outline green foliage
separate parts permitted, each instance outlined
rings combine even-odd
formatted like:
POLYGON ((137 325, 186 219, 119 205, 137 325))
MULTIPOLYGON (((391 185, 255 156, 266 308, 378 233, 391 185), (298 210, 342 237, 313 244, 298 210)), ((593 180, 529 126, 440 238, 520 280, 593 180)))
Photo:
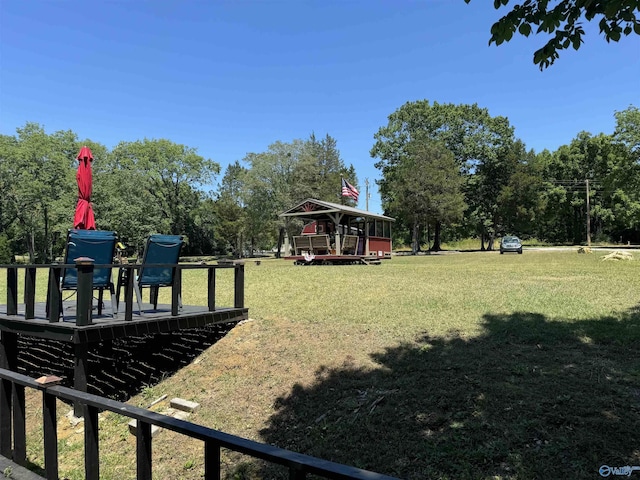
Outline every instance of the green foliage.
MULTIPOLYGON (((582 20, 592 21, 599 18, 599 28, 606 41, 618 42, 623 35, 627 36, 633 33, 640 35, 640 18, 636 16, 640 10, 640 0, 563 0, 551 3, 547 0, 529 0, 521 4, 516 5, 505 15, 492 25, 489 44, 500 45, 511 40, 516 31, 527 38, 531 33, 546 33, 552 36, 545 45, 534 52, 533 61, 542 70, 552 65, 559 56, 559 51, 570 48, 578 50, 583 42, 584 30, 582 26, 582 20)), ((498 9, 509 4, 509 0, 494 0, 494 8, 498 9)), ((471 0, 464 0, 469 4, 471 0)))
POLYGON ((0 234, 0 264, 7 264, 12 263, 13 255, 7 235, 3 233, 4 234, 0 234))
POLYGON ((528 236, 533 234, 546 205, 541 194, 543 187, 542 171, 533 152, 528 152, 526 161, 516 162, 514 170, 506 182, 502 187, 497 197, 498 209, 497 213, 500 220, 500 228, 497 234, 503 234, 509 232, 516 232, 521 236, 528 236))
POLYGON ((46 262, 59 254, 58 245, 72 222, 77 194, 72 166, 78 149, 77 137, 73 132, 63 131, 47 134, 42 127, 34 123, 27 123, 24 127, 17 129, 17 136, 13 137, 3 135, 0 139, 0 182, 3 194, 0 203, 0 214, 3 230, 12 232, 13 239, 21 245, 21 251, 27 251, 31 262, 46 262))
MULTIPOLYGON (((295 203, 309 197, 335 202, 340 202, 340 177, 345 176, 356 181, 354 166, 346 167, 340 158, 336 141, 328 135, 320 141, 312 134, 308 140, 295 140, 291 143, 277 142, 271 144, 266 152, 247 154, 243 161, 246 167, 237 162, 228 167, 215 203, 218 216, 217 238, 222 246, 237 256, 260 249, 270 249, 276 245, 281 222, 277 216, 295 203)), ((286 225, 290 235, 297 234, 301 225, 292 222, 286 225)))
POLYGON ((336 203, 340 203, 343 199, 341 195, 341 177, 345 177, 357 187, 357 179, 353 166, 346 168, 339 154, 336 140, 327 134, 325 138, 318 141, 313 133, 310 137, 305 143, 303 151, 299 161, 295 164, 292 174, 291 196, 292 202, 289 206, 308 198, 313 198, 336 203))
MULTIPOLYGON (((136 202, 146 213, 146 217, 155 218, 155 224, 162 233, 184 233, 193 226, 192 212, 196 209, 201 199, 200 193, 196 188, 209 184, 219 171, 219 165, 215 162, 198 155, 196 149, 175 143, 165 139, 153 140, 146 139, 142 141, 119 143, 112 152, 111 172, 117 172, 116 182, 124 176, 129 176, 128 183, 133 182, 137 185, 128 195, 121 188, 120 193, 126 196, 125 203, 136 202)), ((154 232, 145 232, 137 231, 135 238, 154 232)))
POLYGON ((615 112, 616 124, 616 128, 613 136, 615 140, 622 143, 630 151, 636 162, 640 162, 640 108, 631 105, 626 110, 615 112))
MULTIPOLYGON (((478 231, 484 234, 488 230, 495 231, 496 196, 504 180, 501 163, 506 154, 513 146, 513 128, 506 117, 491 117, 486 109, 481 108, 477 105, 432 104, 427 99, 405 104, 389 116, 388 125, 380 128, 374 136, 376 142, 370 152, 372 157, 380 159, 374 166, 382 171, 383 178, 378 182, 384 208, 393 203, 396 195, 389 180, 393 178, 394 172, 409 154, 408 150, 413 140, 418 139, 422 142, 429 140, 440 143, 453 154, 459 169, 469 179, 466 191, 466 202, 471 208, 471 213, 467 218, 475 224, 478 231)), ((439 247, 439 223, 436 223, 434 250, 439 247)))
POLYGON ((245 195, 244 189, 247 170, 237 162, 227 167, 218 196, 213 207, 215 214, 215 237, 221 251, 226 253, 228 250, 238 257, 242 255, 244 239, 246 232, 246 217, 243 199, 245 195))
MULTIPOLYGON (((396 231, 398 243, 408 243, 413 235, 414 250, 420 236, 414 229, 419 210, 403 192, 404 185, 398 179, 408 177, 403 181, 416 194, 421 190, 415 185, 423 180, 413 178, 401 169, 410 157, 411 145, 421 139, 443 142, 447 149, 453 153, 459 168, 465 175, 465 201, 468 207, 461 222, 444 222, 446 238, 478 236, 482 247, 492 249, 496 235, 511 233, 526 237, 535 236, 545 241, 580 244, 586 240, 586 179, 590 182, 590 199, 591 237, 616 241, 640 241, 640 134, 640 110, 633 106, 615 114, 617 123, 614 135, 581 133, 568 144, 553 152, 544 151, 538 154, 527 150, 521 141, 515 140, 507 119, 490 117, 487 111, 476 106, 430 104, 426 101, 406 103, 389 117, 389 124, 378 131, 371 154, 379 159, 375 166, 382 171, 383 178, 379 182, 384 208, 397 218, 396 231), (399 207, 403 202, 407 203, 406 211, 399 207)), ((426 175, 425 167, 416 165, 414 170, 426 175)))
POLYGON ((412 229, 412 250, 415 254, 420 248, 420 229, 430 224, 434 226, 439 223, 449 224, 462 218, 465 206, 462 190, 463 179, 458 166, 451 152, 442 145, 422 140, 418 136, 409 142, 406 149, 407 154, 389 174, 386 185, 393 195, 387 206, 389 214, 402 219, 406 225, 412 229))
MULTIPOLYGON (((356 169, 341 160, 336 140, 330 136, 272 143, 265 152, 248 153, 244 159, 228 166, 217 192, 208 191, 220 168, 216 163, 197 154, 196 149, 162 139, 120 143, 112 150, 89 139, 80 141, 72 131, 47 132, 36 123, 27 123, 13 135, 0 135, 0 229, 3 235, 2 256, 28 262, 46 262, 62 255, 67 229, 71 228, 77 197, 75 156, 83 144, 94 152, 92 201, 98 229, 117 231, 130 254, 141 253, 146 237, 152 233, 181 233, 189 239, 183 255, 244 254, 275 247, 282 227, 292 236, 300 231, 300 222, 290 221, 284 225, 277 215, 307 197, 351 205, 355 204, 340 195, 340 176, 357 185, 356 169)), ((429 245, 433 236, 432 249, 437 249, 439 242, 474 237, 490 249, 495 236, 507 232, 548 242, 581 243, 586 239, 586 179, 590 182, 591 235, 595 239, 640 243, 640 108, 633 106, 615 113, 616 129, 612 135, 582 133, 554 152, 544 151, 536 154, 515 138, 507 117, 491 117, 487 110, 474 105, 432 104, 425 100, 407 103, 389 116, 388 124, 377 131, 371 152, 382 175, 379 185, 383 208, 398 220, 393 230, 395 245, 429 245)))
POLYGON ((617 142, 614 137, 602 134, 595 137, 586 132, 581 132, 570 144, 561 147, 554 153, 544 152, 540 156, 543 167, 542 177, 546 184, 542 194, 546 205, 538 229, 537 236, 559 242, 567 242, 580 243, 586 240, 586 180, 590 182, 589 200, 591 215, 591 231, 594 236, 601 237, 605 235, 615 240, 619 240, 621 236, 628 236, 630 230, 634 230, 639 226, 640 212, 640 196, 638 192, 640 177, 640 168, 632 152, 623 142, 617 142))

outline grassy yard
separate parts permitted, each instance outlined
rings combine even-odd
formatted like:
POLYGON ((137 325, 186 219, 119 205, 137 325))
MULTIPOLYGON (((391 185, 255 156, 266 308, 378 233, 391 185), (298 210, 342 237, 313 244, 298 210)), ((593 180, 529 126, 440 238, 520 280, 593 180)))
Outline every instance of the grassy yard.
MULTIPOLYGON (((393 258, 379 266, 334 266, 300 267, 280 259, 246 265, 246 303, 252 320, 239 325, 189 365, 157 385, 149 385, 129 402, 144 406, 164 394, 200 402, 201 407, 190 420, 231 433, 316 456, 408 479, 486 479, 599 478, 599 466, 640 465, 640 262, 604 262, 598 254, 582 255, 572 252, 526 251, 523 256, 480 252, 393 258)), ((156 478, 200 479, 203 471, 202 445, 163 431, 154 438, 154 464, 156 478)), ((135 478, 135 439, 127 433, 127 420, 112 414, 101 415, 101 472, 105 479, 135 478)), ((62 473, 68 479, 83 479, 81 427, 60 418, 62 473)), ((279 478, 282 473, 245 457, 224 453, 225 479, 279 478)), ((185 303, 205 302, 204 281, 193 272, 185 276, 185 303)), ((40 431, 31 428, 29 459, 41 464, 40 431)), ((220 303, 231 304, 231 282, 220 273, 220 303)), ((30 399, 34 412, 30 425, 37 427, 39 399, 30 399)))

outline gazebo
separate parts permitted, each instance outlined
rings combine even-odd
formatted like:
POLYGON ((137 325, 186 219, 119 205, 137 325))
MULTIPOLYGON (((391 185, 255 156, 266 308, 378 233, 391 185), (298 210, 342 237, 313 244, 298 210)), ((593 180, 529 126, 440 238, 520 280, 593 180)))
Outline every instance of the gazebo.
POLYGON ((391 257, 392 248, 391 225, 395 222, 393 218, 348 206, 316 199, 308 198, 279 215, 286 222, 293 218, 301 219, 305 224, 300 234, 293 237, 292 242, 285 238, 284 243, 285 258, 292 259, 297 263, 368 263, 391 257))

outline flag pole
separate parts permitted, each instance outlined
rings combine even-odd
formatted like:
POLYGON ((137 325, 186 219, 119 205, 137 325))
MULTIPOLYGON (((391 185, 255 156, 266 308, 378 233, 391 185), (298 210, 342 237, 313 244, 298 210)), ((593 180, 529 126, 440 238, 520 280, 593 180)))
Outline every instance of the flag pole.
POLYGON ((365 203, 366 205, 365 208, 367 212, 369 209, 369 196, 370 198, 369 191, 369 179, 367 178, 365 178, 365 184, 366 188, 365 197, 365 203))

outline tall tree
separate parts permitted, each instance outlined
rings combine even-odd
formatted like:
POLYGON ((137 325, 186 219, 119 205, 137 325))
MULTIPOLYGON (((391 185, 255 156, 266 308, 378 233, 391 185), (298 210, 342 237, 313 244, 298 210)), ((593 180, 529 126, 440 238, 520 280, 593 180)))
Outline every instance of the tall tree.
MULTIPOLYGON (((419 250, 423 233, 429 223, 435 227, 456 221, 462 217, 465 207, 462 189, 463 179, 458 165, 453 155, 441 144, 435 143, 427 139, 423 140, 418 137, 411 140, 406 147, 407 154, 390 173, 390 177, 384 186, 386 196, 389 200, 388 205, 390 214, 402 219, 412 228, 412 251, 415 255, 419 250)), ((434 245, 433 250, 440 250, 440 245, 434 245)), ((436 242, 440 238, 436 234, 436 242)))
MULTIPOLYGON (((329 135, 319 141, 313 133, 308 140, 295 140, 290 143, 278 142, 271 144, 266 152, 248 154, 244 159, 247 169, 244 186, 244 203, 246 208, 247 236, 251 249, 259 246, 271 248, 275 244, 280 225, 278 214, 289 208, 295 203, 310 197, 335 202, 340 201, 340 176, 348 176, 356 182, 354 166, 347 168, 341 160, 336 141, 329 135)), ((288 235, 296 234, 300 226, 290 221, 288 235)))
POLYGON ((128 175, 136 184, 133 192, 147 200, 146 211, 148 216, 157 216, 164 221, 166 233, 183 234, 193 220, 192 215, 199 202, 199 190, 212 183, 215 176, 219 171, 219 165, 212 160, 198 155, 197 149, 174 143, 166 139, 152 140, 145 139, 141 141, 123 142, 117 145, 112 152, 112 171, 117 172, 117 178, 128 175))
MULTIPOLYGON (((372 157, 380 159, 374 166, 382 171, 382 179, 378 181, 382 192, 388 191, 384 184, 392 175, 393 171, 407 154, 407 146, 412 139, 417 137, 443 143, 448 150, 453 153, 460 169, 465 174, 470 174, 483 166, 500 159, 500 154, 509 148, 513 141, 513 129, 505 117, 491 117, 487 110, 476 105, 432 104, 427 99, 405 104, 389 116, 388 125, 380 128, 374 136, 376 141, 370 153, 372 157)), ((470 188, 467 194, 467 204, 482 204, 481 198, 485 191, 478 188, 470 188)), ((383 208, 388 199, 383 193, 383 208)), ((478 224, 478 231, 482 231, 483 226, 478 224)), ((435 244, 439 245, 439 239, 436 235, 435 244)), ((440 232, 436 225, 436 234, 440 232)), ((485 203, 492 201, 488 198, 485 203)))
MULTIPOLYGON (((538 34, 545 33, 552 35, 545 45, 534 52, 533 61, 541 70, 550 66, 559 58, 559 51, 571 47, 578 50, 583 42, 584 30, 582 26, 582 19, 589 21, 599 19, 598 25, 601 33, 607 42, 618 42, 623 35, 627 36, 633 33, 640 35, 640 20, 637 16, 640 11, 640 0, 564 0, 553 2, 546 0, 526 0, 521 4, 517 4, 505 15, 492 25, 489 43, 498 45, 510 41, 516 32, 527 37, 532 33, 538 34)), ((498 9, 509 4, 509 0, 494 0, 494 7, 498 9)), ((469 4, 471 0, 464 0, 469 4)))
POLYGON ((245 180, 243 201, 246 207, 247 236, 251 249, 260 246, 271 248, 275 243, 278 230, 278 214, 291 206, 294 201, 292 192, 295 185, 293 174, 295 167, 304 153, 305 145, 302 140, 295 140, 291 143, 277 142, 271 144, 266 152, 258 153, 249 153, 243 160, 248 165, 245 180))
POLYGON ((512 142, 507 142, 492 151, 483 161, 478 163, 473 173, 469 178, 468 188, 470 207, 470 214, 480 227, 481 250, 493 250, 496 235, 505 231, 507 220, 502 214, 506 213, 501 204, 506 198, 500 195, 510 183, 513 176, 522 162, 526 153, 524 144, 520 140, 512 142))
POLYGON ((547 223, 546 230, 553 235, 547 238, 556 241, 567 241, 579 244, 585 241, 586 237, 587 204, 586 199, 586 183, 589 182, 590 230, 596 238, 619 240, 620 236, 629 236, 629 230, 637 227, 640 210, 639 194, 640 167, 625 145, 615 141, 612 136, 601 134, 594 136, 586 132, 582 132, 568 145, 561 146, 555 153, 547 156, 544 174, 548 186, 546 195, 553 199, 549 204, 546 216, 547 223))
POLYGON ((297 202, 308 198, 313 198, 338 203, 342 200, 341 193, 341 177, 347 177, 350 183, 357 185, 357 180, 352 164, 348 169, 340 156, 336 140, 327 134, 324 139, 318 140, 313 132, 305 142, 303 152, 292 173, 292 196, 297 202))
POLYGON ((626 147, 637 162, 640 162, 640 108, 632 105, 626 109, 621 111, 615 112, 616 126, 613 137, 615 141, 622 143, 626 147))
POLYGON ((35 123, 28 123, 23 127, 17 129, 17 136, 12 138, 3 135, 0 159, 3 181, 2 220, 6 228, 12 228, 14 239, 20 242, 23 249, 28 253, 31 262, 46 262, 59 253, 55 245, 64 237, 64 233, 71 226, 77 193, 74 178, 74 161, 78 147, 76 135, 70 131, 59 131, 48 135, 42 127, 35 123))
POLYGON ((539 222, 546 205, 542 194, 543 188, 542 168, 533 151, 525 152, 523 143, 517 141, 511 154, 514 164, 514 168, 510 175, 506 184, 502 186, 497 197, 497 210, 499 229, 498 234, 516 234, 520 236, 531 236, 536 234, 539 222))
POLYGON ((244 202, 245 194, 245 185, 247 170, 236 161, 232 164, 228 165, 222 180, 214 206, 215 216, 215 238, 219 249, 223 251, 230 251, 234 256, 241 257, 244 250, 244 239, 247 228, 247 214, 244 202))

